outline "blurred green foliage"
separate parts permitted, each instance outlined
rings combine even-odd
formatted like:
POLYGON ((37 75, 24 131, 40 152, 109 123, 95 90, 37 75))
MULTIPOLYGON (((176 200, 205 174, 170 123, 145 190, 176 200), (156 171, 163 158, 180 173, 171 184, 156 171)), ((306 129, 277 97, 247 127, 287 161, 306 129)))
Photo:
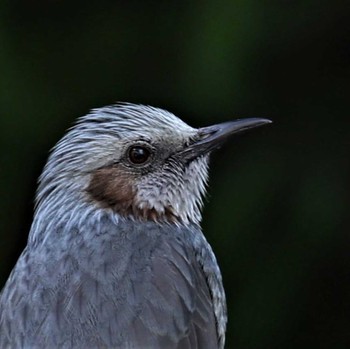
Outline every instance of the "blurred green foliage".
POLYGON ((218 1, 69 1, 17 0, 0 4, 0 196, 0 278, 4 282, 25 244, 31 221, 36 181, 50 149, 74 120, 92 108, 120 101, 144 103, 169 109, 194 126, 201 126, 238 117, 257 116, 272 118, 274 124, 239 137, 213 156, 208 201, 205 209, 203 227, 222 268, 229 309, 227 348, 350 348, 350 220, 347 211, 349 206, 350 148, 349 95, 350 61, 350 7, 347 1, 260 1, 256 0, 218 1))

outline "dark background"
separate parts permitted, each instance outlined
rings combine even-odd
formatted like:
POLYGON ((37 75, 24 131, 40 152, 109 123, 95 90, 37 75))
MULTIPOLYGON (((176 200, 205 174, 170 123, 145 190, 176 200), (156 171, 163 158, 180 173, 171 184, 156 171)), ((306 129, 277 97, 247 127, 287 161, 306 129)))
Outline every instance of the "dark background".
POLYGON ((31 223, 36 182, 50 149, 77 117, 87 113, 89 109, 119 101, 142 103, 167 108, 195 127, 240 117, 257 116, 271 118, 275 123, 238 137, 213 156, 208 200, 204 212, 203 227, 221 265, 228 302, 229 318, 226 348, 350 348, 350 219, 348 213, 350 202, 350 124, 349 120, 350 36, 350 3, 346 1, 289 1, 285 0, 197 1, 31 1, 1 1, 0 11, 0 284, 4 283, 25 243, 31 223))

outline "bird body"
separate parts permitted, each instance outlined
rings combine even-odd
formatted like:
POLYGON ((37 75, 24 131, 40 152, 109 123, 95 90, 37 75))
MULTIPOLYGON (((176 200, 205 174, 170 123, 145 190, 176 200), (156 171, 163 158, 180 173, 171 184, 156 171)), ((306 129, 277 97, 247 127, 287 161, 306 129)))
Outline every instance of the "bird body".
MULTIPOLYGON (((156 108, 126 104, 97 109, 79 120, 53 149, 39 182, 35 213, 27 245, 11 274, 0 296, 0 348, 224 348, 226 320, 226 302, 220 271, 213 253, 200 228, 202 198, 207 181, 208 155, 236 126, 221 124, 201 129, 192 128, 170 113, 156 108)), ((256 126, 268 122, 263 119, 248 119, 239 129, 256 126)))
MULTIPOLYGON (((92 214, 79 224, 64 224, 59 216, 50 226, 59 238, 65 236, 58 245, 55 235, 26 248, 21 257, 1 297, 10 303, 2 303, 1 348, 37 348, 75 348, 215 348, 218 342, 211 294, 217 294, 217 304, 225 304, 219 271, 211 250, 197 226, 175 227, 149 222, 138 225, 131 220, 125 220, 116 224, 115 219, 108 214, 96 216, 92 214), (211 281, 207 282, 206 275, 210 275, 211 281)), ((220 310, 224 316, 224 305, 220 310)))

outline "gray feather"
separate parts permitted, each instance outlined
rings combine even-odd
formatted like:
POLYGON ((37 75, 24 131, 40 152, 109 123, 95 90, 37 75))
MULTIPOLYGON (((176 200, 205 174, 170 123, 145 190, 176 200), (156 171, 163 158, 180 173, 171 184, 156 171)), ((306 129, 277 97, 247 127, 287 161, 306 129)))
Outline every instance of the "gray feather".
POLYGON ((8 348, 212 348, 218 348, 218 337, 212 303, 212 288, 218 288, 223 298, 223 292, 219 283, 208 285, 208 277, 203 270, 211 271, 212 276, 217 274, 216 260, 200 258, 204 253, 212 257, 211 250, 200 230, 196 226, 175 228, 168 225, 161 225, 149 222, 138 226, 127 220, 115 225, 107 216, 102 219, 98 235, 87 224, 85 232, 74 226, 65 234, 70 237, 64 246, 55 241, 62 234, 58 226, 50 242, 29 245, 20 258, 1 295, 0 348, 8 348))
POLYGON ((198 140, 208 136, 199 129, 192 128, 171 113, 155 108, 126 103, 94 110, 80 120, 55 146, 40 178, 36 201, 36 208, 27 246, 18 261, 0 296, 0 348, 120 348, 124 349, 153 348, 223 348, 226 328, 226 303, 220 272, 214 255, 199 227, 202 206, 208 174, 208 154, 199 153, 196 159, 184 157, 184 152, 198 140), (141 166, 133 164, 128 157, 129 149, 141 143, 149 150, 151 160, 141 166))

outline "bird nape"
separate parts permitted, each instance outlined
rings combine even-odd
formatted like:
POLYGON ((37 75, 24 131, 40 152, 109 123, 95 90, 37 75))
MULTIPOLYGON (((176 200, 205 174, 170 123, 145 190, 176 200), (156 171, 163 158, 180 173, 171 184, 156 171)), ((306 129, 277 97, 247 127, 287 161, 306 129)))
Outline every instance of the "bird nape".
POLYGON ((79 119, 53 149, 40 178, 36 198, 35 212, 27 244, 0 295, 0 348, 206 348, 224 348, 227 315, 226 303, 221 274, 214 255, 200 228, 202 199, 207 185, 209 153, 233 134, 269 123, 267 119, 243 119, 197 129, 191 127, 169 112, 148 106, 123 103, 97 109, 79 119))

